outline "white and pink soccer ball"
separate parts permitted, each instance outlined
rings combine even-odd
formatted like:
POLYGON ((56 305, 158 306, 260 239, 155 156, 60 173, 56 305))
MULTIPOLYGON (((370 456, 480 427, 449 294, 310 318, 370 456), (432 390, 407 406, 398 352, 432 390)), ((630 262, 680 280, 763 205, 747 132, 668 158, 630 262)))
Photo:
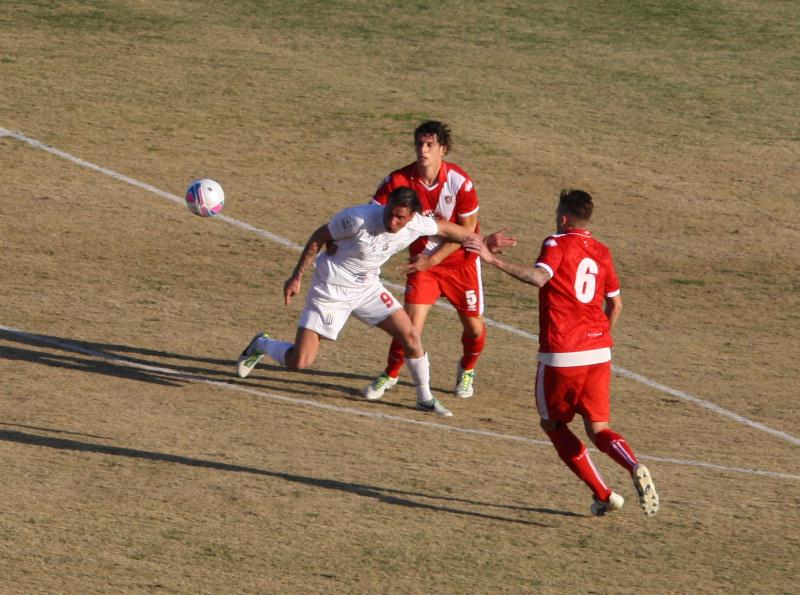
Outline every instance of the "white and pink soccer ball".
POLYGON ((223 210, 225 199, 224 192, 220 184, 213 179, 203 178, 195 181, 190 185, 186 192, 185 199, 186 205, 193 214, 203 217, 211 217, 219 214, 223 210))

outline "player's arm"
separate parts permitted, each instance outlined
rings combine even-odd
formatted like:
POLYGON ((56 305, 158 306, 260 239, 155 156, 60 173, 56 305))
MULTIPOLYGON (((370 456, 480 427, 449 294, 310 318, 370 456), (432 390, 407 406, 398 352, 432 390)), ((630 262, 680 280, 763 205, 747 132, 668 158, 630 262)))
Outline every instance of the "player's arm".
POLYGON ((320 227, 311 234, 300 256, 292 274, 286 281, 284 285, 284 293, 285 303, 288 305, 292 297, 298 294, 300 289, 302 276, 307 267, 313 262, 320 250, 325 244, 333 239, 327 224, 320 227))
POLYGON ((621 296, 619 294, 605 298, 605 305, 604 310, 609 322, 610 328, 608 329, 612 331, 620 316, 622 309, 622 303, 621 296))
POLYGON ((551 276, 547 270, 541 267, 526 265, 522 265, 505 261, 495 254, 479 236, 474 236, 466 239, 464 243, 465 248, 469 251, 479 254, 482 260, 492 265, 511 276, 525 283, 541 287, 543 286, 550 280, 551 276))
MULTIPOLYGON (((429 255, 417 255, 420 261, 425 260, 427 265, 423 268, 417 266, 418 270, 425 270, 439 264, 462 247, 462 243, 455 241, 448 241, 441 244, 435 252, 429 255)), ((469 233, 474 233, 477 227, 478 221, 478 215, 475 213, 459 219, 457 225, 461 227, 469 233)))
POLYGON ((470 230, 448 221, 437 220, 438 235, 448 238, 450 241, 455 242, 457 246, 464 245, 466 248, 466 242, 471 239, 482 242, 491 254, 502 253, 502 249, 516 246, 518 242, 517 238, 511 235, 507 234, 508 228, 504 228, 498 231, 484 237, 474 231, 474 227, 470 230))
MULTIPOLYGON (((449 221, 441 220, 436 221, 438 231, 436 233, 450 241, 445 246, 452 244, 456 249, 466 242, 467 238, 475 237, 482 241, 481 236, 474 232, 475 226, 470 229, 449 221)), ((442 251, 438 250, 436 254, 442 251)))

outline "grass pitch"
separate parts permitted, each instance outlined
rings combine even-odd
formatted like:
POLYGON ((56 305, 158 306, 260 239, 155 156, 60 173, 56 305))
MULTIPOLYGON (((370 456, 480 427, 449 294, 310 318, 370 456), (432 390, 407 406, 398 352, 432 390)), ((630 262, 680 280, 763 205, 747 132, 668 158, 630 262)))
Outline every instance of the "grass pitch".
MULTIPOLYGON (((0 168, 6 199, 0 221, 2 280, 0 331, 0 450, 3 460, 0 571, 7 592, 415 592, 794 592, 800 551, 796 390, 800 262, 793 256, 800 229, 790 216, 797 204, 800 119, 795 105, 800 74, 795 7, 785 2, 498 3, 282 2, 141 2, 4 2, 0 17, 0 125, 170 193, 181 194, 191 179, 207 174, 221 181, 228 197, 225 215, 298 243, 338 209, 367 199, 385 173, 412 160, 411 130, 423 118, 442 118, 455 129, 454 160, 477 181, 484 231, 510 225, 522 241, 511 258, 530 263, 552 225, 555 197, 562 186, 587 188, 597 199, 595 233, 613 247, 626 305, 616 337, 615 364, 702 401, 692 402, 619 374, 614 379, 613 422, 652 469, 664 503, 658 517, 644 519, 624 472, 603 456, 594 456, 606 479, 629 500, 621 513, 600 520, 588 517, 589 493, 562 465, 537 428, 532 392, 535 341, 492 326, 472 401, 447 398, 460 348, 457 320, 445 310, 432 313, 423 337, 431 356, 434 388, 456 415, 441 428, 413 409, 412 387, 402 383, 380 403, 363 403, 358 392, 384 364, 385 338, 352 321, 336 345, 325 345, 315 371, 293 374, 265 364, 244 382, 236 379, 232 361, 257 328, 290 339, 300 303, 284 308, 280 289, 297 253, 236 226, 200 219, 161 197, 7 136, 0 136, 0 168)), ((490 319, 535 333, 536 293, 488 269, 484 278, 490 319)), ((401 282, 390 263, 386 278, 401 282)))

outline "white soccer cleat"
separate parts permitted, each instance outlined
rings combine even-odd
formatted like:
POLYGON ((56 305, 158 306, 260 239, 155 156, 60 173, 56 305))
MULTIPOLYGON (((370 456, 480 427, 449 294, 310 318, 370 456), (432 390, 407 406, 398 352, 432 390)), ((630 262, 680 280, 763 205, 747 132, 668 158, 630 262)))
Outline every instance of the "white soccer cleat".
POLYGON ((237 361, 237 372, 239 377, 243 378, 247 377, 260 361, 265 354, 256 349, 256 341, 262 337, 268 339, 271 337, 265 332, 256 334, 256 335, 242 352, 237 361))
POLYGON ((436 398, 433 398, 429 401, 421 402, 417 401, 416 405, 417 409, 424 411, 431 412, 443 417, 449 417, 453 416, 452 412, 443 406, 436 398))
POLYGON ((659 508, 659 497, 657 493, 649 470, 643 464, 637 464, 632 471, 632 476, 639 498, 640 504, 646 516, 652 516, 656 514, 659 508))
POLYGON ((366 399, 372 401, 381 399, 385 392, 395 386, 398 382, 398 378, 393 378, 384 372, 365 388, 364 388, 363 393, 366 399))
POLYGON ((475 376, 475 370, 466 370, 462 369, 460 363, 458 367, 456 383, 454 390, 454 395, 461 398, 468 398, 472 397, 474 393, 473 384, 475 376))
POLYGON ((591 514, 595 516, 603 516, 610 512, 620 510, 624 504, 624 498, 620 495, 612 492, 609 497, 605 502, 593 497, 593 502, 590 508, 591 514))

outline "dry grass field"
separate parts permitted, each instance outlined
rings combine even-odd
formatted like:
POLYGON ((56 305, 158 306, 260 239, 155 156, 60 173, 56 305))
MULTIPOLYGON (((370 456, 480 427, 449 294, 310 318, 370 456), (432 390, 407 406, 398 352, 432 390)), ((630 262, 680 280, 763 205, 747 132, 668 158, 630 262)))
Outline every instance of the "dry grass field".
MULTIPOLYGON (((800 355, 800 226, 795 215, 800 199, 800 40, 796 5, 778 0, 644 0, 640 2, 439 2, 223 0, 0 0, 0 475, 0 593, 797 593, 800 565, 800 485, 797 362, 800 355), (628 500, 625 509, 602 519, 589 516, 590 493, 561 463, 538 427, 534 400, 536 292, 489 269, 484 277, 490 333, 471 401, 449 397, 461 336, 454 313, 435 308, 424 333, 435 391, 456 415, 444 421, 416 411, 409 377, 379 403, 362 401, 359 390, 384 366, 386 338, 352 320, 336 344, 325 344, 314 370, 294 374, 264 363, 245 381, 235 377, 235 357, 257 329, 290 340, 303 301, 284 307, 281 287, 309 233, 339 209, 367 200, 385 173, 414 159, 410 132, 422 118, 443 118, 456 132, 453 158, 477 181, 483 230, 510 226, 521 241, 509 258, 530 263, 553 226, 554 199, 562 186, 585 188, 596 197, 595 233, 613 247, 626 307, 616 334, 613 421, 653 472, 663 503, 656 518, 643 517, 628 477, 609 458, 594 454, 603 475, 628 500), (226 218, 204 221, 171 200, 199 175, 217 178, 227 191, 226 218)), ((398 255, 383 272, 398 284, 398 255)))

